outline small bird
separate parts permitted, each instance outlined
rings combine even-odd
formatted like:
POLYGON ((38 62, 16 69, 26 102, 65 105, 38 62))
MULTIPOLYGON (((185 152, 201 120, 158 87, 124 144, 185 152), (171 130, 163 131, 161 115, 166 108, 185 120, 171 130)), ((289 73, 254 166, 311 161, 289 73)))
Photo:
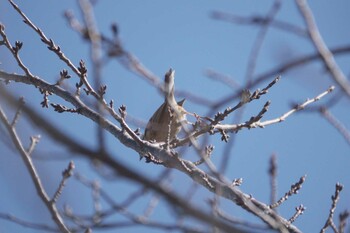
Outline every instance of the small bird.
POLYGON ((176 138, 176 135, 180 132, 181 128, 181 122, 186 121, 186 117, 187 111, 183 107, 185 99, 178 102, 176 102, 174 95, 174 78, 175 72, 171 67, 165 75, 164 85, 164 89, 165 99, 163 104, 157 109, 149 120, 144 133, 143 139, 149 141, 164 142, 168 142, 176 138))

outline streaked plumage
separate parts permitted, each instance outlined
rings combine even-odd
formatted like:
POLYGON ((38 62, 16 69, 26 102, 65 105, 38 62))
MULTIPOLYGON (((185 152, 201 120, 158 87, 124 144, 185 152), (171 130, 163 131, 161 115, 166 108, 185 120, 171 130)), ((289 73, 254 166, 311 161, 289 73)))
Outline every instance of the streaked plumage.
POLYGON ((181 121, 186 121, 186 110, 182 107, 184 103, 185 99, 178 102, 176 102, 174 95, 174 77, 175 71, 171 68, 165 75, 164 89, 165 97, 164 103, 157 109, 150 119, 146 127, 143 139, 150 141, 162 142, 166 142, 169 134, 169 140, 173 140, 181 129, 181 121), (176 111, 172 110, 171 106, 176 106, 176 111), (169 127, 170 122, 171 122, 171 126, 169 127))

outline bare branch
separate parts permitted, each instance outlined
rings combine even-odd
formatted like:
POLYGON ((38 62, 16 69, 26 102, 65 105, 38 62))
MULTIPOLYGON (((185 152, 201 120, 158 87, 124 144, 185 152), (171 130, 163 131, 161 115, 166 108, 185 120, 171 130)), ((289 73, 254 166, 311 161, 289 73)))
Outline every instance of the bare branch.
POLYGON ((299 206, 295 208, 296 212, 295 213, 289 220, 290 223, 296 222, 295 221, 299 216, 303 214, 306 208, 307 207, 305 207, 302 205, 299 206))
POLYGON ((16 113, 12 121, 11 126, 11 127, 15 127, 17 122, 18 122, 19 118, 19 117, 21 114, 22 108, 25 103, 24 99, 25 98, 21 97, 20 96, 18 106, 16 112, 16 113))
POLYGON ((176 146, 180 146, 184 145, 194 139, 206 133, 214 134, 216 130, 222 134, 222 140, 227 140, 229 136, 226 133, 226 131, 231 131, 235 132, 245 127, 248 128, 252 128, 257 127, 252 124, 256 121, 260 120, 263 115, 267 110, 270 102, 265 103, 265 105, 257 116, 253 117, 245 123, 237 125, 226 125, 219 123, 222 121, 230 114, 243 106, 248 103, 254 100, 260 99, 261 96, 267 94, 270 88, 274 86, 280 79, 282 77, 278 76, 264 88, 262 90, 258 89, 251 94, 248 90, 244 90, 241 94, 241 100, 237 105, 232 108, 230 107, 226 108, 224 112, 219 112, 214 116, 214 120, 208 117, 201 117, 210 122, 210 124, 205 124, 192 132, 188 132, 186 138, 176 141, 176 146))
POLYGON ((276 202, 277 198, 277 162, 277 158, 276 154, 272 154, 272 155, 270 158, 270 163, 268 172, 270 179, 270 187, 271 192, 270 197, 270 203, 272 204, 276 202))
POLYGON ((262 26, 268 24, 270 24, 271 27, 279 29, 288 32, 292 33, 299 36, 306 37, 307 33, 304 29, 297 26, 281 20, 274 19, 270 22, 269 18, 265 16, 256 15, 245 17, 247 16, 241 16, 229 13, 218 11, 214 11, 210 14, 213 19, 225 21, 236 24, 245 25, 253 25, 262 26))
POLYGON ((348 210, 347 210, 343 211, 343 212, 339 214, 339 233, 344 233, 345 231, 346 224, 347 222, 348 217, 349 219, 350 214, 348 210))
MULTIPOLYGON (((80 9, 83 17, 87 35, 88 35, 90 47, 90 55, 92 63, 93 81, 94 87, 99 88, 96 93, 99 95, 99 99, 95 104, 97 111, 100 115, 103 115, 103 110, 106 105, 106 101, 104 101, 104 96, 106 92, 107 86, 102 84, 102 41, 94 14, 92 4, 87 0, 80 0, 79 3, 80 9)), ((105 135, 103 130, 101 127, 97 127, 96 130, 97 138, 99 147, 101 151, 105 149, 105 135)))
POLYGON ((29 172, 31 177, 39 196, 49 210, 52 217, 54 221, 57 225, 59 229, 63 232, 69 233, 70 231, 64 223, 62 218, 59 213, 55 204, 51 202, 43 186, 40 178, 38 174, 30 156, 23 146, 17 134, 16 130, 12 127, 5 114, 2 108, 0 106, 0 116, 1 120, 5 126, 12 139, 26 166, 29 172))
POLYGON ((27 151, 27 152, 30 157, 33 151, 34 151, 35 147, 39 142, 41 137, 42 136, 39 135, 35 136, 31 136, 30 139, 30 145, 28 150, 27 151))
POLYGON ((233 78, 228 75, 225 75, 215 71, 211 69, 206 69, 204 73, 208 78, 221 82, 233 89, 236 89, 240 87, 240 85, 236 82, 233 79, 233 78))
POLYGON ((326 107, 322 107, 318 109, 320 110, 319 111, 324 118, 341 134, 348 144, 350 144, 350 133, 349 131, 344 124, 337 119, 326 107))
POLYGON ((41 230, 47 232, 53 232, 57 233, 57 228, 52 227, 47 225, 35 223, 21 219, 10 214, 8 214, 0 213, 0 218, 6 220, 10 221, 17 224, 21 225, 21 226, 33 229, 41 230))
MULTIPOLYGON (((173 168, 183 172, 196 182, 200 184, 208 190, 232 201, 260 218, 274 229, 286 229, 285 227, 288 222, 284 219, 273 212, 264 204, 254 199, 232 186, 230 182, 224 183, 210 176, 201 170, 191 162, 186 160, 174 157, 172 153, 150 143, 144 141, 140 144, 132 139, 109 121, 98 116, 95 112, 85 106, 79 100, 67 95, 66 100, 75 104, 80 108, 80 113, 85 116, 96 122, 103 122, 101 126, 117 138, 124 145, 133 149, 139 153, 152 155, 162 162, 164 166, 173 168)), ((129 179, 131 179, 151 188, 165 197, 165 199, 175 205, 180 206, 189 214, 219 227, 228 231, 234 231, 235 228, 209 215, 198 210, 184 200, 169 192, 161 186, 149 179, 134 171, 128 169, 112 158, 112 156, 105 154, 98 157, 100 161, 113 168, 119 174, 129 179)), ((56 86, 49 86, 52 92, 60 96, 64 96, 67 94, 62 89, 56 86)), ((11 78, 17 81, 26 83, 28 80, 18 75, 6 75, 7 78, 11 78)), ((47 85, 43 80, 38 79, 36 84, 45 89, 47 85)), ((95 153, 84 148, 86 155, 94 157, 95 153)), ((301 232, 295 227, 290 225, 289 229, 293 232, 301 232)))
POLYGON ((274 203, 270 205, 269 204, 269 208, 273 209, 279 206, 291 196, 298 193, 298 192, 301 188, 306 178, 306 175, 305 175, 301 177, 299 181, 292 185, 289 191, 275 203, 274 203))
POLYGON ((71 161, 68 166, 62 173, 62 179, 60 183, 58 188, 53 196, 52 200, 51 201, 52 203, 56 203, 58 199, 62 192, 67 180, 72 176, 73 171, 75 167, 74 163, 75 162, 71 161))
POLYGON ((281 7, 281 0, 274 0, 273 4, 272 5, 266 14, 265 22, 259 29, 254 42, 251 48, 251 50, 249 56, 248 65, 247 63, 246 70, 245 81, 247 84, 251 82, 252 82, 253 76, 255 72, 256 67, 259 55, 261 50, 268 31, 270 28, 270 26, 281 7))
POLYGON ((331 196, 332 201, 332 205, 330 210, 329 213, 328 217, 324 226, 321 230, 321 231, 319 232, 324 233, 328 227, 331 227, 335 233, 339 233, 337 228, 334 222, 333 218, 336 207, 340 197, 340 192, 342 191, 343 187, 344 186, 339 183, 337 183, 335 189, 335 194, 331 196))
MULTIPOLYGON (((270 77, 276 74, 282 74, 287 72, 297 67, 307 65, 307 64, 316 60, 323 59, 319 53, 315 53, 313 54, 301 56, 285 63, 270 70, 261 74, 255 76, 253 82, 247 84, 246 86, 242 87, 242 89, 250 89, 260 84, 265 81, 270 79, 270 77)), ((218 101, 214 104, 209 106, 215 109, 217 109, 229 103, 234 99, 240 98, 240 93, 236 92, 225 97, 218 101)), ((331 49, 331 52, 335 55, 340 55, 350 53, 350 45, 346 45, 331 49)))
POLYGON ((309 36, 313 44, 322 58, 323 62, 325 66, 332 76, 334 80, 341 88, 350 98, 350 84, 348 80, 336 62, 333 55, 326 45, 319 31, 317 26, 313 15, 310 9, 306 0, 296 0, 296 3, 301 14, 306 24, 309 36))
POLYGON ((23 63, 19 56, 19 50, 22 46, 22 43, 19 47, 19 43, 17 41, 16 43, 16 47, 13 47, 8 39, 6 34, 5 31, 5 27, 0 22, 0 35, 2 36, 3 40, 2 42, 8 49, 12 54, 17 62, 18 66, 24 71, 27 76, 33 76, 29 70, 23 63))
MULTIPOLYGON (((187 196, 183 198, 156 179, 152 179, 139 172, 125 166, 113 155, 105 151, 102 135, 106 130, 120 142, 122 146, 130 148, 137 153, 149 159, 146 160, 165 167, 161 169, 177 170, 186 175, 195 182, 219 197, 225 198, 256 216, 271 228, 281 232, 300 232, 298 228, 292 225, 296 218, 302 214, 305 209, 302 205, 296 208, 296 213, 288 220, 281 216, 273 209, 282 203, 290 196, 298 191, 304 181, 302 179, 291 187, 290 191, 275 204, 267 205, 240 190, 237 186, 242 183, 242 179, 227 180, 224 176, 225 170, 217 169, 208 156, 212 153, 213 147, 208 146, 204 151, 203 145, 208 145, 207 140, 201 145, 196 137, 209 133, 220 133, 223 140, 228 141, 229 133, 236 132, 243 128, 251 128, 262 127, 283 121, 293 114, 318 100, 332 91, 334 87, 310 100, 296 106, 278 118, 261 122, 270 105, 269 101, 265 103, 257 114, 241 124, 223 124, 222 121, 227 120, 230 113, 265 94, 279 80, 279 76, 261 91, 250 93, 249 89, 261 81, 262 79, 253 80, 254 68, 258 54, 267 30, 276 22, 274 18, 282 1, 276 0, 267 17, 257 19, 262 26, 253 50, 250 62, 252 69, 247 68, 248 82, 242 92, 232 95, 240 98, 238 104, 232 108, 226 108, 224 112, 216 114, 214 120, 207 117, 198 117, 196 124, 192 132, 182 125, 186 134, 185 139, 171 141, 169 136, 165 144, 150 143, 141 139, 137 130, 132 129, 126 121, 126 106, 122 105, 119 109, 115 111, 113 101, 107 103, 105 98, 108 86, 100 83, 99 72, 102 66, 101 61, 102 45, 109 45, 107 55, 111 58, 116 58, 131 71, 146 79, 161 91, 161 85, 157 77, 150 71, 132 54, 128 52, 122 47, 118 38, 118 29, 116 24, 112 25, 112 39, 103 36, 98 30, 89 0, 80 0, 84 21, 84 26, 78 25, 77 29, 90 44, 93 63, 92 72, 96 78, 93 86, 87 78, 89 68, 82 59, 77 67, 64 55, 60 48, 52 39, 48 39, 41 30, 33 23, 26 16, 13 1, 9 0, 12 5, 23 18, 25 23, 37 33, 44 44, 62 60, 79 77, 79 81, 76 85, 77 90, 75 95, 59 84, 65 79, 69 78, 68 71, 62 70, 58 82, 52 85, 39 77, 33 75, 20 59, 19 53, 23 46, 22 42, 16 41, 13 47, 5 35, 4 26, 0 26, 2 39, 0 43, 10 51, 20 67, 24 70, 25 75, 10 74, 0 70, 0 79, 8 82, 13 81, 27 84, 40 89, 44 97, 43 107, 50 106, 48 97, 52 94, 60 98, 63 102, 59 104, 51 104, 55 111, 79 113, 75 116, 88 118, 95 123, 100 137, 100 150, 89 149, 89 145, 80 144, 76 140, 47 120, 26 106, 22 106, 22 111, 31 116, 31 120, 53 138, 73 152, 78 153, 110 168, 111 174, 136 182, 141 188, 134 197, 150 190, 155 192, 155 201, 164 200, 187 217, 197 220, 206 225, 211 225, 212 229, 225 232, 237 232, 234 222, 206 212, 188 201, 187 196), (192 149, 199 156, 199 160, 194 163, 183 158, 181 152, 173 149, 186 143, 192 144, 192 149), (84 90, 87 95, 92 95, 96 105, 90 107, 80 95, 80 89, 84 90), (201 163, 207 166, 208 170, 198 168, 201 163)), ((111 209, 106 211, 101 208, 100 204, 101 198, 105 200, 101 187, 96 183, 92 186, 95 209, 94 216, 80 217, 74 214, 69 215, 73 221, 82 221, 78 225, 80 229, 69 229, 73 231, 86 230, 95 227, 102 229, 119 226, 130 226, 137 224, 163 229, 197 231, 195 228, 179 228, 180 224, 164 224, 148 219, 148 214, 152 212, 154 203, 150 203, 150 207, 142 217, 127 211, 125 215, 128 221, 108 224, 101 218, 123 210, 123 206, 111 201, 111 209), (91 225, 81 224, 85 219, 91 220, 91 225)), ((50 203, 55 204, 61 193, 66 181, 71 175, 73 168, 67 168, 63 173, 62 180, 50 203)), ((18 111, 8 131, 13 130, 16 134, 15 127, 20 111, 18 111)), ((272 178, 276 176, 275 161, 271 161, 270 173, 272 178)), ((219 108, 223 102, 210 102, 210 107, 219 108)), ((35 147, 35 139, 26 153, 30 156, 35 147)), ((314 60, 322 56, 317 54, 314 60)), ((0 107, 0 114, 4 113, 0 107)), ((207 115, 213 116, 215 112, 207 115)), ((225 156, 231 156, 228 152, 225 156)))
POLYGON ((321 99, 323 97, 328 94, 334 90, 334 86, 331 86, 329 89, 317 96, 313 98, 308 100, 301 104, 296 106, 291 110, 287 112, 280 117, 275 119, 257 123, 257 126, 260 127, 265 127, 265 126, 273 124, 282 122, 286 120, 286 118, 287 118, 294 113, 304 109, 306 106, 321 99))

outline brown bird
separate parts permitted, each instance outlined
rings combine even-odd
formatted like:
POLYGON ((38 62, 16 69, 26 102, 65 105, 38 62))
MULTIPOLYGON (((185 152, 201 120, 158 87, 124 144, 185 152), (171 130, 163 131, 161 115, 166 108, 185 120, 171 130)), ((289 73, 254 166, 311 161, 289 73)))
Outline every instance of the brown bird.
POLYGON ((148 141, 165 142, 175 139, 177 135, 181 129, 181 122, 186 121, 186 117, 187 111, 182 107, 184 103, 185 99, 178 102, 176 102, 174 95, 174 79, 175 71, 171 68, 165 75, 164 85, 164 89, 165 99, 163 104, 157 109, 149 120, 144 133, 143 139, 148 141))

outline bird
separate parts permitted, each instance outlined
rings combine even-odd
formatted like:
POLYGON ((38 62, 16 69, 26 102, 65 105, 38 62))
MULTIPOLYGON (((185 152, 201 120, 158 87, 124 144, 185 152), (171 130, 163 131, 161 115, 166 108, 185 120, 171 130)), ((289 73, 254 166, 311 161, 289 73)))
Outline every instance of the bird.
POLYGON ((151 117, 148 122, 143 136, 143 140, 154 142, 154 141, 159 143, 164 142, 169 142, 176 138, 177 134, 181 131, 182 123, 186 121, 186 116, 187 112, 183 107, 185 99, 177 102, 174 96, 174 90, 175 86, 174 82, 175 76, 175 71, 171 67, 168 72, 166 72, 164 79, 164 86, 163 91, 165 96, 164 101, 151 117))

